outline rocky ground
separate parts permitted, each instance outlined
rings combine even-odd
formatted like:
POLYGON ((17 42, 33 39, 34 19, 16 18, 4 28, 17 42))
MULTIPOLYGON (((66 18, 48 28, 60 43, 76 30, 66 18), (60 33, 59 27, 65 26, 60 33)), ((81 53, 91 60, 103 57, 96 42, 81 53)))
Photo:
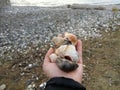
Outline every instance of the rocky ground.
POLYGON ((47 80, 46 76, 42 70, 42 64, 44 56, 48 49, 51 45, 50 41, 53 36, 60 33, 69 32, 73 33, 79 37, 83 43, 83 60, 85 65, 84 72, 83 85, 86 86, 87 90, 119 90, 120 86, 120 69, 119 71, 120 65, 120 35, 120 13, 119 9, 115 8, 111 10, 79 9, 68 8, 67 6, 61 7, 50 8, 32 7, 15 7, 5 6, 0 9, 0 88, 6 88, 6 90, 30 90, 29 87, 33 90, 38 90, 39 86, 42 82, 47 80))

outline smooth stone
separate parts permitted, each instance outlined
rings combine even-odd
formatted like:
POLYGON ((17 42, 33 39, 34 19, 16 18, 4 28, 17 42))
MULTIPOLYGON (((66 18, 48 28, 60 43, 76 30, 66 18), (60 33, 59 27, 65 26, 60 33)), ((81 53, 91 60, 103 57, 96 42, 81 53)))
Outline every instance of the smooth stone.
POLYGON ((5 90, 6 86, 7 85, 4 84, 0 85, 0 90, 5 90))

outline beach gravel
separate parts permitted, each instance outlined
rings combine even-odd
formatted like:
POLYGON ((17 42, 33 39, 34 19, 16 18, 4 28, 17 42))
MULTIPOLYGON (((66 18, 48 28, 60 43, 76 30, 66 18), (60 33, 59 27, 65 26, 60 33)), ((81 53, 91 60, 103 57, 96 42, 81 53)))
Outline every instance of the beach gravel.
MULTIPOLYGON (((66 32, 70 32, 76 35, 80 38, 86 39, 90 37, 94 37, 93 38, 102 36, 101 35, 100 32, 101 30, 105 30, 105 31, 109 30, 111 25, 110 24, 112 18, 113 20, 113 12, 110 10, 91 10, 77 9, 73 9, 65 7, 66 6, 60 7, 49 8, 37 7, 24 7, 14 6, 14 7, 7 6, 2 8, 1 7, 0 16, 0 57, 2 57, 4 53, 11 50, 12 51, 16 50, 20 51, 25 49, 26 48, 30 45, 39 45, 44 48, 44 46, 49 44, 52 37, 58 34, 66 32)), ((120 18, 119 11, 118 13, 117 11, 118 15, 117 17, 120 18)), ((9 60, 10 58, 12 56, 9 56, 9 60)))

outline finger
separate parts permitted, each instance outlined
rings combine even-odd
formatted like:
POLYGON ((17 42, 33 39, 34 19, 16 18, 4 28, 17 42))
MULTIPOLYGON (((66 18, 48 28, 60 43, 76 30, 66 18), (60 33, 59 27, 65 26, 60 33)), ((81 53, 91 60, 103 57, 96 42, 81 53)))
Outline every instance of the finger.
POLYGON ((49 56, 54 52, 54 49, 52 48, 50 48, 46 54, 45 56, 44 63, 46 63, 50 62, 49 56))
POLYGON ((83 41, 79 40, 77 42, 77 47, 76 48, 80 56, 81 54, 82 56, 82 42, 83 41))
POLYGON ((76 50, 77 48, 78 53, 80 57, 80 63, 82 63, 82 41, 80 40, 78 40, 76 50))

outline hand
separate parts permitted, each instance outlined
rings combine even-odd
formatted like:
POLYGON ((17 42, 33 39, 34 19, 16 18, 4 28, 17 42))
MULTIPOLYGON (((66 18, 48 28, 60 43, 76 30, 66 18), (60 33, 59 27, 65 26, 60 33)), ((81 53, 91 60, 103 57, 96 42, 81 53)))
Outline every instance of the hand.
POLYGON ((78 64, 79 66, 77 69, 71 72, 67 73, 68 72, 62 72, 64 71, 60 70, 56 64, 57 63, 51 63, 50 60, 49 56, 54 52, 54 49, 52 48, 50 48, 45 56, 44 62, 43 65, 43 71, 47 74, 49 78, 58 77, 64 77, 72 79, 80 83, 82 82, 83 67, 82 60, 82 44, 81 40, 78 40, 76 47, 76 51, 77 50, 80 57, 78 64))

